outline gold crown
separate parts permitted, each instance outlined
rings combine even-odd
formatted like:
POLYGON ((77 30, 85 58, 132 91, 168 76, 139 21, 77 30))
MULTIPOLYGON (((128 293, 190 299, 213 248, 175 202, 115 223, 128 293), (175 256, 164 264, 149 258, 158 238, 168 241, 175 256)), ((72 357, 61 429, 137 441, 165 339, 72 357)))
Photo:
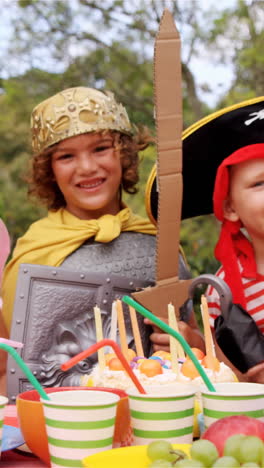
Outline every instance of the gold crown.
POLYGON ((118 104, 115 99, 113 93, 107 91, 104 93, 93 88, 79 87, 66 89, 42 102, 33 109, 31 117, 32 147, 34 152, 39 152, 56 143, 67 138, 84 133, 105 130, 115 130, 127 134, 132 134, 132 128, 126 110, 122 104, 118 104))

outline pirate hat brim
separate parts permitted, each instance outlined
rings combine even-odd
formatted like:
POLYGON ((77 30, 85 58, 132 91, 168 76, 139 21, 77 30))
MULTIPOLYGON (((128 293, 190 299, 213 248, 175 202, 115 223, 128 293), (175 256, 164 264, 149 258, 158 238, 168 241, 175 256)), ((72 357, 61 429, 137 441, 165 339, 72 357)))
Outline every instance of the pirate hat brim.
MULTIPOLYGON (((213 205, 212 201, 214 185, 217 168, 225 158, 241 147, 257 143, 264 143, 264 125, 262 121, 264 117, 264 96, 262 96, 225 108, 202 119, 185 130, 182 135, 183 185, 182 219, 213 213, 213 205)), ((156 165, 154 165, 147 182, 145 197, 146 210, 151 220, 156 223, 157 218, 158 196, 156 178, 156 165)))

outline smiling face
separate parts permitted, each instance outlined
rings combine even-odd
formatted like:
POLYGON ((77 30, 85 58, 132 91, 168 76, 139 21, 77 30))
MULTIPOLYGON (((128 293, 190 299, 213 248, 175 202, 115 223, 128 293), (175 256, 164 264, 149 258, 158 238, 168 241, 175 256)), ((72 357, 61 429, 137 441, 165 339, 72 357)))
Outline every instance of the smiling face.
POLYGON ((110 133, 103 134, 95 133, 86 133, 69 138, 62 141, 57 145, 52 157, 52 169, 57 183, 64 196, 67 210, 80 219, 96 219, 105 214, 117 214, 120 209, 119 190, 121 181, 122 171, 119 152, 114 147, 114 143, 113 138, 110 133))
POLYGON ((236 221, 240 220, 245 228, 246 228, 252 240, 257 239, 263 239, 264 235, 264 156, 263 158, 253 159, 232 166, 230 172, 230 188, 229 197, 224 206, 224 217, 231 221, 236 221))

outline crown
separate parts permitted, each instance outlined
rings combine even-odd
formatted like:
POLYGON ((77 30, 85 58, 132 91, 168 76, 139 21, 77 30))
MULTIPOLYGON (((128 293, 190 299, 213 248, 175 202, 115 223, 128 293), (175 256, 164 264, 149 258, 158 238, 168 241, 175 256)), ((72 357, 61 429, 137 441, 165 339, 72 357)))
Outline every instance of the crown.
POLYGON ((107 91, 104 93, 93 88, 79 87, 66 89, 47 99, 39 104, 33 109, 31 117, 32 147, 35 154, 60 141, 73 136, 94 131, 109 130, 115 130, 127 134, 132 134, 132 128, 126 110, 122 104, 118 104, 115 99, 113 93, 107 91))

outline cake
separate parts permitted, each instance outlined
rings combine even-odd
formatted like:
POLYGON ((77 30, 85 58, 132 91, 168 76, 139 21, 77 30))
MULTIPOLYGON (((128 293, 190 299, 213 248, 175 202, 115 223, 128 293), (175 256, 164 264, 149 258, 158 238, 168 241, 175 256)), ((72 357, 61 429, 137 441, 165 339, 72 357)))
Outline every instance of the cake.
MULTIPOLYGON (((169 385, 177 383, 186 383, 190 382, 198 387, 203 384, 203 380, 192 361, 188 358, 178 360, 178 372, 173 371, 169 352, 159 351, 148 358, 136 356, 132 349, 130 352, 130 366, 143 387, 146 385, 169 385)), ((83 386, 90 386, 116 388, 127 390, 132 384, 131 380, 118 359, 112 353, 106 356, 106 368, 102 371, 97 364, 90 374, 82 375, 80 384, 83 386)), ((215 357, 215 365, 214 370, 204 366, 206 357, 201 355, 199 361, 209 378, 213 382, 232 382, 236 380, 236 377, 232 370, 224 363, 218 361, 215 357)))

